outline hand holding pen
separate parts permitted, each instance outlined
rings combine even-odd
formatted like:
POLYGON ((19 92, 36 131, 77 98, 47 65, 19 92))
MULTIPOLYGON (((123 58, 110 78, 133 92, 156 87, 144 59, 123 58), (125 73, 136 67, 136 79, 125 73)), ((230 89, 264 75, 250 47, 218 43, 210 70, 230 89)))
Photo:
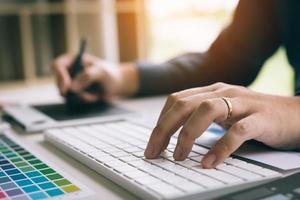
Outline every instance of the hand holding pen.
MULTIPOLYGON (((82 59, 86 48, 86 40, 82 38, 80 45, 79 52, 73 63, 71 68, 69 70, 69 74, 71 79, 74 80, 78 76, 85 71, 84 64, 82 59)), ((73 109, 79 108, 85 104, 90 102, 85 102, 83 98, 81 98, 80 93, 76 93, 75 91, 69 90, 66 94, 65 99, 66 97, 66 102, 67 106, 73 109)), ((86 88, 84 88, 84 92, 96 95, 99 95, 104 92, 101 83, 99 82, 93 81, 95 82, 88 82, 88 84, 86 88)), ((86 77, 86 82, 88 81, 88 77, 86 77)), ((96 98, 95 101, 96 103, 96 98)))
POLYGON ((105 100, 107 101, 116 96, 129 96, 135 93, 137 89, 137 72, 136 67, 132 64, 124 64, 121 66, 118 64, 106 61, 84 52, 85 46, 84 41, 82 41, 80 50, 77 56, 69 54, 65 54, 55 59, 52 65, 55 75, 58 87, 62 95, 66 97, 69 91, 71 91, 80 97, 81 102, 88 103, 93 103, 105 100), (80 71, 76 73, 71 70, 78 60, 81 60, 81 70, 75 70, 73 71, 80 71), (102 88, 98 91, 90 87, 92 85, 96 85, 99 84, 102 88), (72 76, 71 72, 74 73, 72 76))

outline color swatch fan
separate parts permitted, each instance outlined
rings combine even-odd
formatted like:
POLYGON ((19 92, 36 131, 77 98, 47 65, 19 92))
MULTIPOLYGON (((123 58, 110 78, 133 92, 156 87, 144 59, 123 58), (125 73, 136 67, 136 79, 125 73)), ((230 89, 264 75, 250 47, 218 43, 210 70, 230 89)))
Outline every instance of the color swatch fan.
POLYGON ((57 198, 64 199, 62 198, 70 199, 82 197, 82 188, 75 184, 70 179, 66 178, 61 174, 29 152, 24 148, 19 145, 5 135, 0 133, 0 199, 27 200, 31 199, 36 200, 40 199, 57 198))

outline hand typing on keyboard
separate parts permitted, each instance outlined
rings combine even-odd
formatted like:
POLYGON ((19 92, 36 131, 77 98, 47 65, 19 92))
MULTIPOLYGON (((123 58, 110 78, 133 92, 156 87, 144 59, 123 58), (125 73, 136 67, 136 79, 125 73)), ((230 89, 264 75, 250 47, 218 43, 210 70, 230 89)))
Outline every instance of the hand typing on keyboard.
POLYGON ((188 200, 190 195, 199 195, 197 199, 212 199, 213 195, 220 195, 220 191, 214 192, 221 189, 225 192, 230 188, 239 188, 236 186, 252 184, 256 182, 281 176, 280 174, 272 170, 235 158, 228 158, 214 169, 203 169, 199 162, 208 151, 208 149, 198 145, 193 145, 192 151, 184 161, 175 161, 173 155, 177 142, 176 137, 171 137, 167 149, 156 159, 145 159, 144 154, 145 147, 151 132, 150 128, 128 121, 113 121, 102 123, 85 125, 48 130, 45 135, 47 140, 73 157, 77 159, 93 169, 136 194, 145 199, 174 199, 186 197, 188 200))
POLYGON ((299 118, 300 101, 298 97, 285 97, 262 94, 240 86, 235 86, 222 83, 217 83, 209 86, 190 89, 172 94, 168 99, 161 113, 156 126, 152 133, 145 151, 145 157, 149 159, 156 158, 163 151, 167 148, 171 136, 182 126, 173 156, 175 160, 182 160, 186 159, 192 149, 195 139, 199 137, 209 126, 212 122, 216 122, 228 130, 227 132, 202 159, 202 166, 205 168, 213 168, 224 161, 231 154, 243 143, 248 140, 254 139, 276 148, 292 148, 299 147, 300 139, 300 124, 295 120, 289 120, 299 118))

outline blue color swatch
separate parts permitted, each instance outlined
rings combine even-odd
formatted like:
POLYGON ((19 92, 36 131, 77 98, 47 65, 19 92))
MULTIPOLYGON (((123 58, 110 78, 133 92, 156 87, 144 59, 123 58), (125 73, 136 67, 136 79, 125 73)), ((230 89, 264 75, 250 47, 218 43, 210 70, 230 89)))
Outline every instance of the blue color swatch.
POLYGON ((0 200, 4 199, 25 200, 34 200, 47 199, 53 197, 61 196, 65 194, 79 191, 79 188, 49 166, 44 163, 25 149, 10 139, 5 135, 0 133, 0 200))

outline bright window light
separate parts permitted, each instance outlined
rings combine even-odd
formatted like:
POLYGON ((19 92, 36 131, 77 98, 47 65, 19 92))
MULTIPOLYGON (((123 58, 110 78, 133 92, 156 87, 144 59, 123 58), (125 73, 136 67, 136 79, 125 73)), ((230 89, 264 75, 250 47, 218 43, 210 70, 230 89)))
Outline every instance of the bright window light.
POLYGON ((186 1, 178 0, 147 0, 147 6, 148 20, 150 36, 149 40, 148 58, 153 61, 161 61, 187 51, 205 51, 223 28, 230 22, 233 11, 237 4, 238 0, 225 0, 227 1, 219 0, 184 0, 186 1))

